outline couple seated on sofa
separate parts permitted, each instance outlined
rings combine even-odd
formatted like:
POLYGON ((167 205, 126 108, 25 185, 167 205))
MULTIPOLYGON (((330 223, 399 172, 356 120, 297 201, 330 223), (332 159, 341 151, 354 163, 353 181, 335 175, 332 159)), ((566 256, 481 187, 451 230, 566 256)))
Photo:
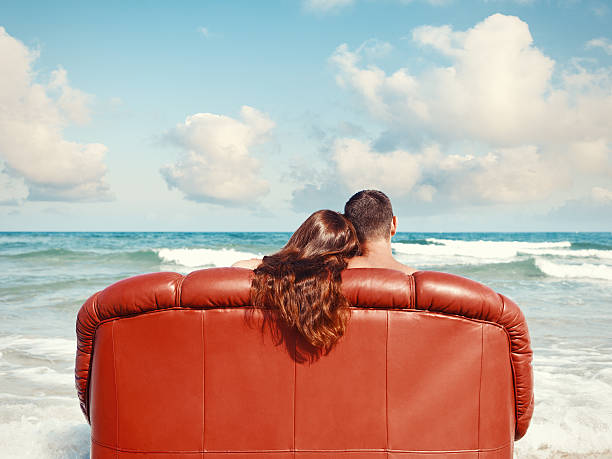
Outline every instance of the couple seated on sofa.
POLYGON ((251 287, 251 298, 254 308, 276 309, 281 319, 294 329, 311 345, 327 353, 343 335, 350 315, 349 303, 340 290, 341 272, 346 268, 388 268, 411 274, 416 270, 398 262, 391 254, 391 237, 396 233, 397 223, 389 198, 382 192, 375 190, 364 190, 353 195, 345 205, 344 214, 329 210, 321 210, 314 213, 300 226, 281 250, 262 259, 253 259, 236 262, 233 266, 254 269, 254 274, 251 287))

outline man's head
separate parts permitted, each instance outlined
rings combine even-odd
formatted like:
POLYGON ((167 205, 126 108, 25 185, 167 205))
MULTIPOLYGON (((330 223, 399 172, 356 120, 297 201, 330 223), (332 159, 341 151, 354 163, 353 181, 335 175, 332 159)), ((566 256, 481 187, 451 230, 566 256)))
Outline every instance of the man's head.
POLYGON ((381 239, 388 240, 395 233, 396 225, 396 220, 394 216, 390 200, 383 192, 376 190, 363 190, 353 195, 345 204, 344 213, 354 226, 360 243, 381 239))

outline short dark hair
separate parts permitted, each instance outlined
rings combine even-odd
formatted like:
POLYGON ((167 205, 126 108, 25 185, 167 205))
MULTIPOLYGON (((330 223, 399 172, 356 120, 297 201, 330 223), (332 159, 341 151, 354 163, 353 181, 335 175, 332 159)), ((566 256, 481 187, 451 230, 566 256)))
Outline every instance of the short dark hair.
POLYGON ((362 190, 351 197, 344 206, 344 214, 354 226, 359 240, 362 244, 366 240, 385 238, 389 237, 391 229, 391 225, 393 217, 393 212, 390 200, 383 192, 376 190, 362 190))

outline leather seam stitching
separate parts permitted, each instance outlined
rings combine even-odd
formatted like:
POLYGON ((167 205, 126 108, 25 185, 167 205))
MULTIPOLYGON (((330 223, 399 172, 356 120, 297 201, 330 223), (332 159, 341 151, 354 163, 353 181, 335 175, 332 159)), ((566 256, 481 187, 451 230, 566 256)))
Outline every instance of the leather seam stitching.
MULTIPOLYGON (((373 310, 388 311, 398 311, 406 313, 424 313, 430 315, 436 315, 483 323, 491 324, 507 330, 505 326, 497 322, 488 320, 469 317, 458 314, 454 314, 437 311, 418 309, 394 308, 372 307, 352 307, 351 305, 350 310, 356 310, 369 311, 373 310)), ((100 326, 109 322, 137 317, 152 314, 162 313, 166 311, 196 311, 219 310, 226 309, 233 310, 238 308, 232 306, 226 307, 220 306, 218 307, 194 308, 176 307, 147 311, 140 311, 132 314, 113 317, 100 321, 96 326, 96 330, 100 326)))
POLYGON ((117 450, 119 447, 119 417, 118 390, 117 377, 116 362, 115 339, 115 323, 113 323, 111 330, 112 343, 113 357, 114 381, 115 390, 116 418, 116 444, 117 450))
POLYGON ((220 454, 224 453, 231 454, 239 453, 246 454, 251 453, 255 454, 272 453, 303 452, 346 452, 350 453, 367 452, 407 453, 438 454, 442 453, 447 454, 474 452, 492 452, 501 450, 510 446, 512 442, 492 448, 451 450, 446 451, 436 450, 407 450, 383 448, 327 449, 295 449, 291 450, 283 449, 241 450, 207 450, 203 451, 193 450, 152 450, 121 448, 117 448, 106 444, 91 437, 91 441, 102 447, 128 453, 166 454, 171 453, 183 453, 194 454, 209 453, 220 454))
MULTIPOLYGON (((388 401, 388 352, 389 330, 389 312, 387 309, 386 316, 386 326, 385 349, 385 412, 386 442, 386 449, 389 450, 389 424, 388 401)), ((389 457, 389 453, 387 450, 386 456, 389 457)))
POLYGON ((479 386, 478 399, 478 420, 477 443, 477 447, 480 448, 480 434, 481 412, 481 396, 482 392, 483 370, 484 344, 484 326, 482 323, 480 327, 481 329, 481 341, 480 364, 479 386))
MULTIPOLYGON (((205 409, 206 403, 205 388, 206 390, 205 381, 205 370, 206 360, 205 343, 204 316, 205 312, 201 310, 201 333, 202 355, 202 389, 203 393, 202 400, 202 451, 206 451, 205 450, 205 425, 205 409)), ((204 457, 204 453, 202 452, 202 457, 204 457)))
MULTIPOLYGON (((293 384, 294 388, 293 395, 293 456, 295 459, 296 443, 296 405, 297 383, 297 367, 296 360, 294 357, 294 378, 293 384)), ((294 336, 294 356, 295 358, 297 351, 297 336, 294 336)))

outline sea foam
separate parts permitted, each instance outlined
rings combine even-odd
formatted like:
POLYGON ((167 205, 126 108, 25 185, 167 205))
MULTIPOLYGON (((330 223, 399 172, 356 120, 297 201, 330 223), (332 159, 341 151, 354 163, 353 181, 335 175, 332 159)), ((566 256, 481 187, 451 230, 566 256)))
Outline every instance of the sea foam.
POLYGON ((593 458, 604 457, 612 457, 612 387, 610 379, 610 369, 605 369, 589 374, 573 374, 556 366, 557 361, 550 362, 536 353, 534 365, 535 391, 535 406, 533 418, 526 436, 515 444, 515 457, 526 458, 587 457, 593 458))
POLYGON ((535 264, 541 271, 550 276, 561 278, 575 278, 612 280, 612 266, 603 264, 582 263, 582 264, 557 263, 543 259, 536 259, 535 264))
POLYGON ((496 262, 507 262, 512 260, 522 253, 528 254, 532 253, 536 254, 553 253, 560 249, 566 249, 571 247, 571 243, 567 241, 555 242, 530 242, 508 241, 470 241, 427 238, 427 244, 392 243, 392 249, 397 253, 416 256, 428 259, 437 264, 476 264, 496 262))
POLYGON ((163 262, 191 268, 200 267, 227 267, 240 260, 261 257, 261 254, 257 254, 239 251, 231 248, 211 249, 205 248, 184 248, 178 249, 163 248, 154 250, 163 262))
POLYGON ((612 280, 612 250, 594 249, 571 249, 572 244, 568 241, 552 242, 490 241, 471 241, 428 238, 425 243, 392 243, 392 249, 400 261, 419 267, 439 267, 453 265, 461 265, 468 266, 522 262, 529 261, 544 275, 559 278, 573 278, 607 280, 612 280))
POLYGON ((0 456, 8 458, 41 459, 89 458, 90 429, 78 407, 78 400, 74 399, 62 401, 53 400, 49 403, 15 402, 3 404, 0 420, 0 456))
POLYGON ((76 341, 72 339, 53 337, 34 337, 19 335, 9 335, 0 337, 0 351, 13 350, 22 352, 35 357, 51 360, 58 360, 63 359, 68 361, 74 358, 76 347, 76 341))

